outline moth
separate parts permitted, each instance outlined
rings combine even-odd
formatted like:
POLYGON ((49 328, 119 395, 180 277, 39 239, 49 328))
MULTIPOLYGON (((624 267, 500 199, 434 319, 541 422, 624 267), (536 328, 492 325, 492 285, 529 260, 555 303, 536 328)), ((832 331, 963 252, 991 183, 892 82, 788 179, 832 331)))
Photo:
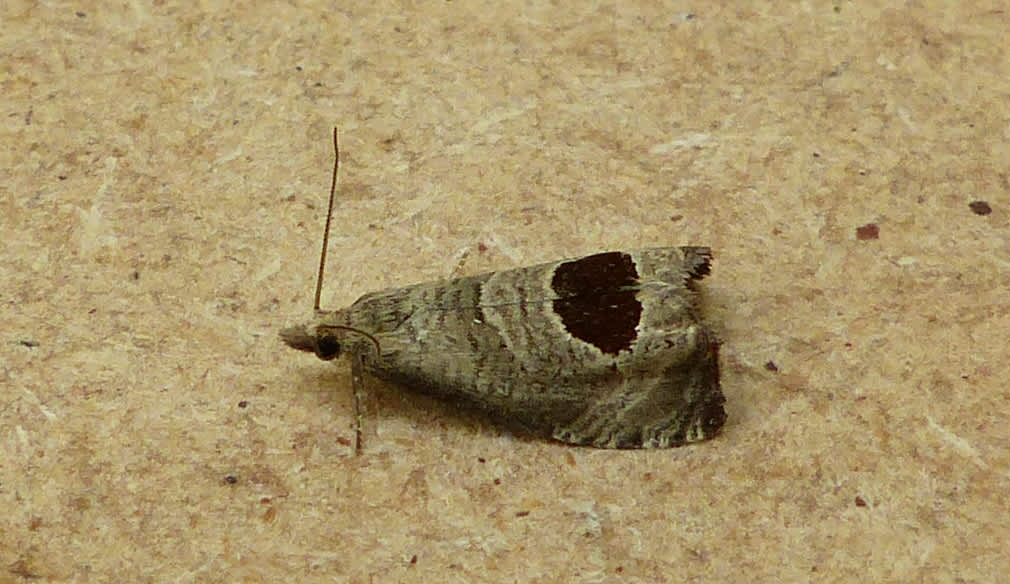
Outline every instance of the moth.
MULTIPOLYGON (((668 247, 606 252, 530 266, 367 293, 347 308, 329 312, 318 309, 327 238, 324 234, 314 316, 308 323, 284 329, 279 335, 288 346, 328 360, 350 355, 356 399, 365 374, 475 410, 519 431, 571 444, 605 448, 666 448, 714 437, 727 418, 719 378, 719 339, 701 320, 695 283, 710 272, 711 252, 707 247, 668 247)), ((334 130, 336 156, 330 203, 332 213, 340 151, 334 130)), ((360 448, 360 419, 355 448, 360 448)))

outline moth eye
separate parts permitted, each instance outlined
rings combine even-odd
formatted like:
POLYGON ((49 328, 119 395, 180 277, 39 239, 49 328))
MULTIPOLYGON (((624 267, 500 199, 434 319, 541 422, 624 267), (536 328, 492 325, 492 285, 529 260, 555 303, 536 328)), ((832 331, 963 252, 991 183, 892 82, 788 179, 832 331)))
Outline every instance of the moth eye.
POLYGON ((318 358, 322 360, 331 360, 339 356, 341 347, 339 342, 334 336, 322 336, 318 338, 315 349, 315 352, 318 358))

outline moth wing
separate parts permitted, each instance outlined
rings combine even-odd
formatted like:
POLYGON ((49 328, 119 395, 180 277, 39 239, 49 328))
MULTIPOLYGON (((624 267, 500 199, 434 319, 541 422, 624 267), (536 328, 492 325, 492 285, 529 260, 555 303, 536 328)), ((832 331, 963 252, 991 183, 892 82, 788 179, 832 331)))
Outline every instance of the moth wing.
POLYGON ((719 386, 718 342, 713 335, 703 330, 693 352, 681 360, 655 362, 655 368, 645 368, 618 376, 595 388, 595 398, 576 419, 555 429, 552 435, 555 439, 572 444, 608 448, 665 448, 708 439, 715 435, 725 422, 724 397, 719 386))
POLYGON ((364 297, 347 311, 351 326, 371 332, 382 352, 377 355, 367 343, 351 351, 364 352, 366 367, 379 378, 459 404, 480 409, 501 421, 566 442, 612 448, 666 447, 711 436, 725 418, 718 383, 718 343, 696 320, 689 282, 708 274, 708 248, 657 248, 632 252, 610 252, 524 268, 376 293, 364 297))

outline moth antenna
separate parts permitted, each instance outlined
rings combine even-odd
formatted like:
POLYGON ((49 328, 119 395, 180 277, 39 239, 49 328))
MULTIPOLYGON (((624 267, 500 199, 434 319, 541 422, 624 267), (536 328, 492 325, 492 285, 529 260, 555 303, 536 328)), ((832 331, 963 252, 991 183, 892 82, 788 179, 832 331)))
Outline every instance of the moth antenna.
POLYGON ((332 174, 330 194, 324 232, 319 266, 317 276, 317 282, 314 303, 314 312, 320 311, 321 293, 330 231, 335 200, 335 195, 337 179, 339 167, 339 151, 338 128, 334 126, 333 131, 334 157, 334 166, 332 174))
MULTIPOLYGON (((331 185, 318 271, 314 302, 314 312, 319 312, 321 307, 321 294, 333 212, 335 204, 335 196, 339 165, 339 141, 338 128, 334 126, 333 131, 334 157, 334 164, 331 181, 331 185)), ((364 366, 362 356, 360 354, 352 356, 352 388, 354 396, 353 410, 354 420, 354 454, 359 455, 362 447, 361 410, 361 396, 364 384, 363 374, 364 366)), ((380 350, 376 339, 363 331, 356 331, 371 339, 376 346, 377 351, 380 350)), ((354 330, 348 327, 333 327, 354 330)))

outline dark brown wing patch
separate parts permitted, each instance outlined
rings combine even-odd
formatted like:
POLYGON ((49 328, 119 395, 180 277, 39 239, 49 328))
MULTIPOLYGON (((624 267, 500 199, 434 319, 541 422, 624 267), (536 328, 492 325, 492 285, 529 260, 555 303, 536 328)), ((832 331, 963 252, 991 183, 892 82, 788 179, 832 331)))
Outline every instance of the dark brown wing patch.
POLYGON ((551 286, 557 297, 553 302, 554 311, 560 316, 566 329, 572 336, 595 346, 605 353, 616 355, 622 350, 630 350, 632 343, 637 337, 637 329, 642 311, 642 305, 636 296, 639 275, 631 255, 618 252, 607 252, 588 256, 559 264, 555 270, 551 286))

